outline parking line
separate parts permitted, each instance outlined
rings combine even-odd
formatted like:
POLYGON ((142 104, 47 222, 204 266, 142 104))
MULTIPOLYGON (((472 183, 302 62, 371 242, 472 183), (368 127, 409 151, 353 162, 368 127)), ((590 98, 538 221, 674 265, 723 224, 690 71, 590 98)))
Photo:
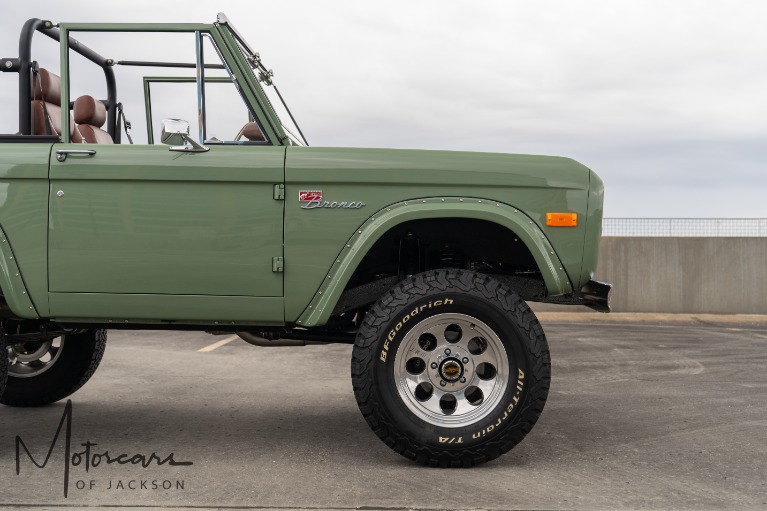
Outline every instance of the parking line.
POLYGON ((228 337, 198 350, 198 352, 208 352, 212 351, 233 341, 240 338, 236 335, 228 337))

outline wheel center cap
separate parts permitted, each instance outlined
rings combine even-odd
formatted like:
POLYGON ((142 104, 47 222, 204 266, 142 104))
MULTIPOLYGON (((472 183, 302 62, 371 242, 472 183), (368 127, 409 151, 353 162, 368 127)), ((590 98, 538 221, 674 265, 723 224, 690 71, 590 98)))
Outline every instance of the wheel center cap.
POLYGON ((440 366, 439 371, 441 376, 445 381, 452 382, 458 381, 462 376, 464 372, 463 366, 459 360, 451 358, 444 360, 440 366))

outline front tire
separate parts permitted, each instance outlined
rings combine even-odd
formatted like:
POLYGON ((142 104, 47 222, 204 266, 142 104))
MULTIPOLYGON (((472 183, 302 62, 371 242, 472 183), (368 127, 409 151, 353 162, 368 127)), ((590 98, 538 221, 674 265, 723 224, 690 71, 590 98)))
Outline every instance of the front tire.
POLYGON ((0 403, 11 406, 30 407, 46 405, 62 399, 72 394, 85 384, 95 372, 103 356, 107 337, 106 330, 88 330, 77 333, 67 334, 51 340, 10 344, 11 363, 8 369, 8 377, 6 387, 0 398, 0 403))
POLYGON ((543 410, 550 384, 550 361, 548 347, 543 331, 534 314, 520 297, 503 284, 487 276, 467 271, 450 269, 427 272, 403 281, 383 297, 369 311, 357 335, 352 360, 352 376, 355 395, 361 411, 374 432, 395 451, 420 463, 444 467, 472 466, 498 457, 520 442, 531 429, 543 410))

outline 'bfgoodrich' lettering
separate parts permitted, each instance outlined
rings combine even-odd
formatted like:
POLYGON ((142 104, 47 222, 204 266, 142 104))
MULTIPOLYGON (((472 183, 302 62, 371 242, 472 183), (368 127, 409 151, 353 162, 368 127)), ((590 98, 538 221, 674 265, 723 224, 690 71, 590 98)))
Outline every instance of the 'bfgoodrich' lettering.
POLYGON ((386 362, 390 342, 393 341, 399 331, 415 316, 433 307, 437 307, 445 305, 450 305, 454 303, 453 299, 447 298, 446 299, 431 301, 427 304, 416 307, 399 321, 389 332, 380 355, 380 359, 382 362, 386 362))

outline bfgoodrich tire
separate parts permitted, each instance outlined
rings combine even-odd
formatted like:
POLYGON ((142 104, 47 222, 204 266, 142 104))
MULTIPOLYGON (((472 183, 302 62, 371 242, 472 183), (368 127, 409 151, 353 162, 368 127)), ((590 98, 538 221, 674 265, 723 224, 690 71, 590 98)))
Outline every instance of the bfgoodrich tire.
POLYGON ((419 463, 444 467, 472 466, 495 458, 508 451, 525 437, 540 416, 547 397, 550 380, 550 357, 544 333, 534 314, 520 297, 498 281, 487 276, 463 270, 438 270, 417 275, 402 282, 378 301, 368 313, 357 335, 352 360, 352 377, 355 396, 363 416, 376 434, 396 452, 419 463))
POLYGON ((46 405, 67 397, 84 385, 94 373, 103 357, 106 341, 106 330, 88 330, 77 333, 69 334, 44 342, 25 342, 11 345, 11 358, 16 360, 9 367, 6 387, 0 398, 0 403, 12 406, 29 407, 46 405))

